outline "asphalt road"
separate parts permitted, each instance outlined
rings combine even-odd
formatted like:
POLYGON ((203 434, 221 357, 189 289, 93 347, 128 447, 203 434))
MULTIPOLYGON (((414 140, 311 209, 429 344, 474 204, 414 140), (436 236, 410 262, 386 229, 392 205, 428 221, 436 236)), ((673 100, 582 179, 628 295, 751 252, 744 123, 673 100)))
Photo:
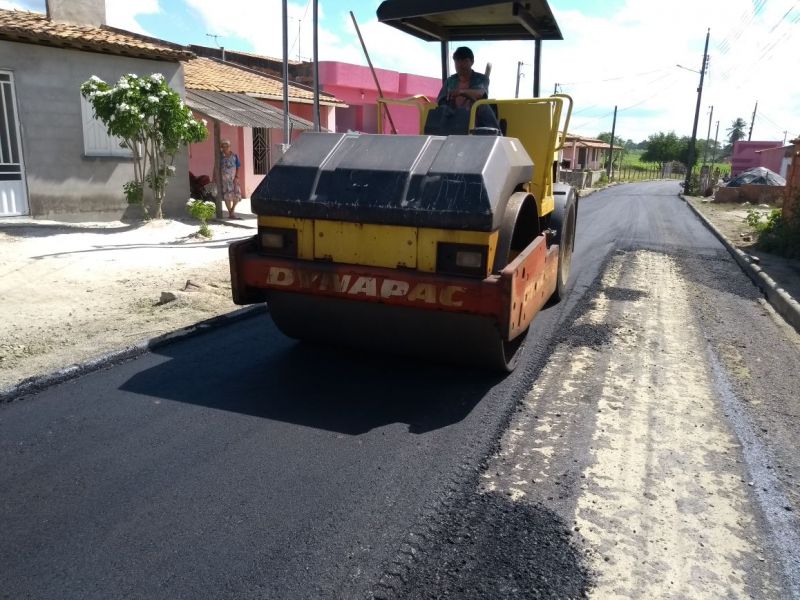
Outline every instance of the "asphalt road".
POLYGON ((0 408, 0 598, 166 598, 553 597, 798 597, 798 437, 800 349, 796 334, 776 320, 749 281, 681 201, 675 181, 617 186, 581 199, 571 297, 537 316, 519 369, 504 380, 485 373, 391 357, 300 345, 281 336, 266 317, 247 320, 52 388, 0 408))

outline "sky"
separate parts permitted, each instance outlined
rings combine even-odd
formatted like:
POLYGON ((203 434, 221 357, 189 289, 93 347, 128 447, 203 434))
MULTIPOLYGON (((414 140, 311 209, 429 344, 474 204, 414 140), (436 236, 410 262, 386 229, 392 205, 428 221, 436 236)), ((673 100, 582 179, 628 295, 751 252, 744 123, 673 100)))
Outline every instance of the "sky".
MULTIPOLYGON (((800 136, 800 0, 674 0, 665 4, 650 0, 548 0, 564 39, 542 43, 540 87, 542 96, 557 90, 574 98, 574 108, 569 131, 591 137, 611 131, 615 105, 617 109, 616 135, 639 142, 658 132, 688 136, 692 134, 706 33, 710 30, 709 63, 704 82, 697 127, 697 137, 714 139, 719 121, 718 140, 725 140, 734 119, 743 118, 754 140, 788 141, 800 136)), ((281 0, 106 0, 108 24, 177 43, 217 46, 275 57, 282 57, 281 0)), ((377 0, 319 0, 319 59, 367 64, 348 11, 354 12, 374 66, 404 72, 440 77, 439 44, 423 42, 376 21, 377 0)), ((492 63, 490 95, 496 98, 514 98, 518 64, 521 60, 520 96, 532 96, 533 42, 469 43, 475 54, 475 70, 483 71, 487 63, 492 63)), ((288 2, 290 59, 310 59, 312 46, 311 0, 295 0, 288 2)), ((0 0, 0 7, 45 12, 45 0, 0 0)))

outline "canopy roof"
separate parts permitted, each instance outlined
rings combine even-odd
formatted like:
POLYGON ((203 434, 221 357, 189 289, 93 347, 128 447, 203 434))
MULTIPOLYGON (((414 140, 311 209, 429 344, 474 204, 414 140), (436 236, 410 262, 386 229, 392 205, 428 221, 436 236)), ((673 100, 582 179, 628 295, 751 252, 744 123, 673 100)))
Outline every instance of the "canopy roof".
MULTIPOLYGON (((276 108, 261 101, 244 94, 190 89, 186 93, 186 103, 191 109, 231 126, 246 127, 258 127, 279 129, 283 127, 283 112, 276 108)), ((290 119, 293 129, 300 130, 313 129, 313 123, 290 114, 290 119)))
POLYGON ((385 0, 377 9, 378 20, 426 41, 529 40, 563 40, 562 35, 547 0, 513 1, 484 0, 405 0, 385 0))

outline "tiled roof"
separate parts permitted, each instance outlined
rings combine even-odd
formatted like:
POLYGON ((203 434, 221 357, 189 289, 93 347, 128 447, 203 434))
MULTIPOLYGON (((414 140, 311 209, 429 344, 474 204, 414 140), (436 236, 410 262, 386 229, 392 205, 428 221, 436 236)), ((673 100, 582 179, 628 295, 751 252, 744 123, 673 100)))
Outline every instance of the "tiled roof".
MULTIPOLYGON (((573 144, 591 148, 595 148, 606 149, 610 148, 610 144, 598 139, 571 134, 566 135, 566 142, 569 146, 573 144)), ((618 149, 618 146, 614 147, 618 149)))
POLYGON ((49 20, 45 14, 24 11, 0 9, 0 39, 29 43, 46 45, 143 58, 169 60, 173 61, 189 59, 195 55, 183 47, 163 41, 106 26, 97 27, 71 24, 49 20))
MULTIPOLYGON (((206 58, 197 58, 184 62, 185 89, 238 93, 244 93, 252 96, 275 100, 283 100, 283 84, 281 79, 275 78, 262 73, 257 73, 247 69, 206 58)), ((313 103, 313 92, 308 88, 290 83, 288 93, 289 99, 294 102, 305 103, 313 103)), ((330 94, 320 93, 320 104, 344 106, 345 104, 330 94)))

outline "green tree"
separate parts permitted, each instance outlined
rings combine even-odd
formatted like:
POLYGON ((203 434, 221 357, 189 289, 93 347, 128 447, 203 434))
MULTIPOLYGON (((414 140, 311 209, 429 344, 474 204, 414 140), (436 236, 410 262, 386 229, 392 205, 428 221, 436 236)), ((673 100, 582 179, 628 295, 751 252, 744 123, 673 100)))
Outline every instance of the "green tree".
POLYGON ((747 123, 743 118, 738 118, 732 122, 731 127, 727 129, 729 142, 732 146, 736 142, 743 139, 745 136, 745 128, 747 127, 747 123))
POLYGON ((686 154, 686 150, 682 143, 674 132, 666 133, 660 132, 656 134, 651 134, 648 138, 645 150, 641 157, 642 162, 658 163, 663 168, 666 163, 675 160, 680 160, 682 151, 686 154))
MULTIPOLYGON (((152 192, 154 218, 162 218, 162 205, 169 177, 174 174, 173 159, 182 146, 204 140, 208 133, 204 122, 197 121, 176 92, 170 88, 161 74, 156 73, 146 77, 129 74, 121 77, 113 87, 95 75, 81 85, 81 93, 91 103, 95 115, 106 127, 110 135, 121 138, 122 146, 131 149, 134 161, 134 180, 125 184, 124 189, 129 201, 143 201, 143 191, 146 185, 152 192)), ((147 206, 143 203, 146 216, 150 216, 147 206)))

